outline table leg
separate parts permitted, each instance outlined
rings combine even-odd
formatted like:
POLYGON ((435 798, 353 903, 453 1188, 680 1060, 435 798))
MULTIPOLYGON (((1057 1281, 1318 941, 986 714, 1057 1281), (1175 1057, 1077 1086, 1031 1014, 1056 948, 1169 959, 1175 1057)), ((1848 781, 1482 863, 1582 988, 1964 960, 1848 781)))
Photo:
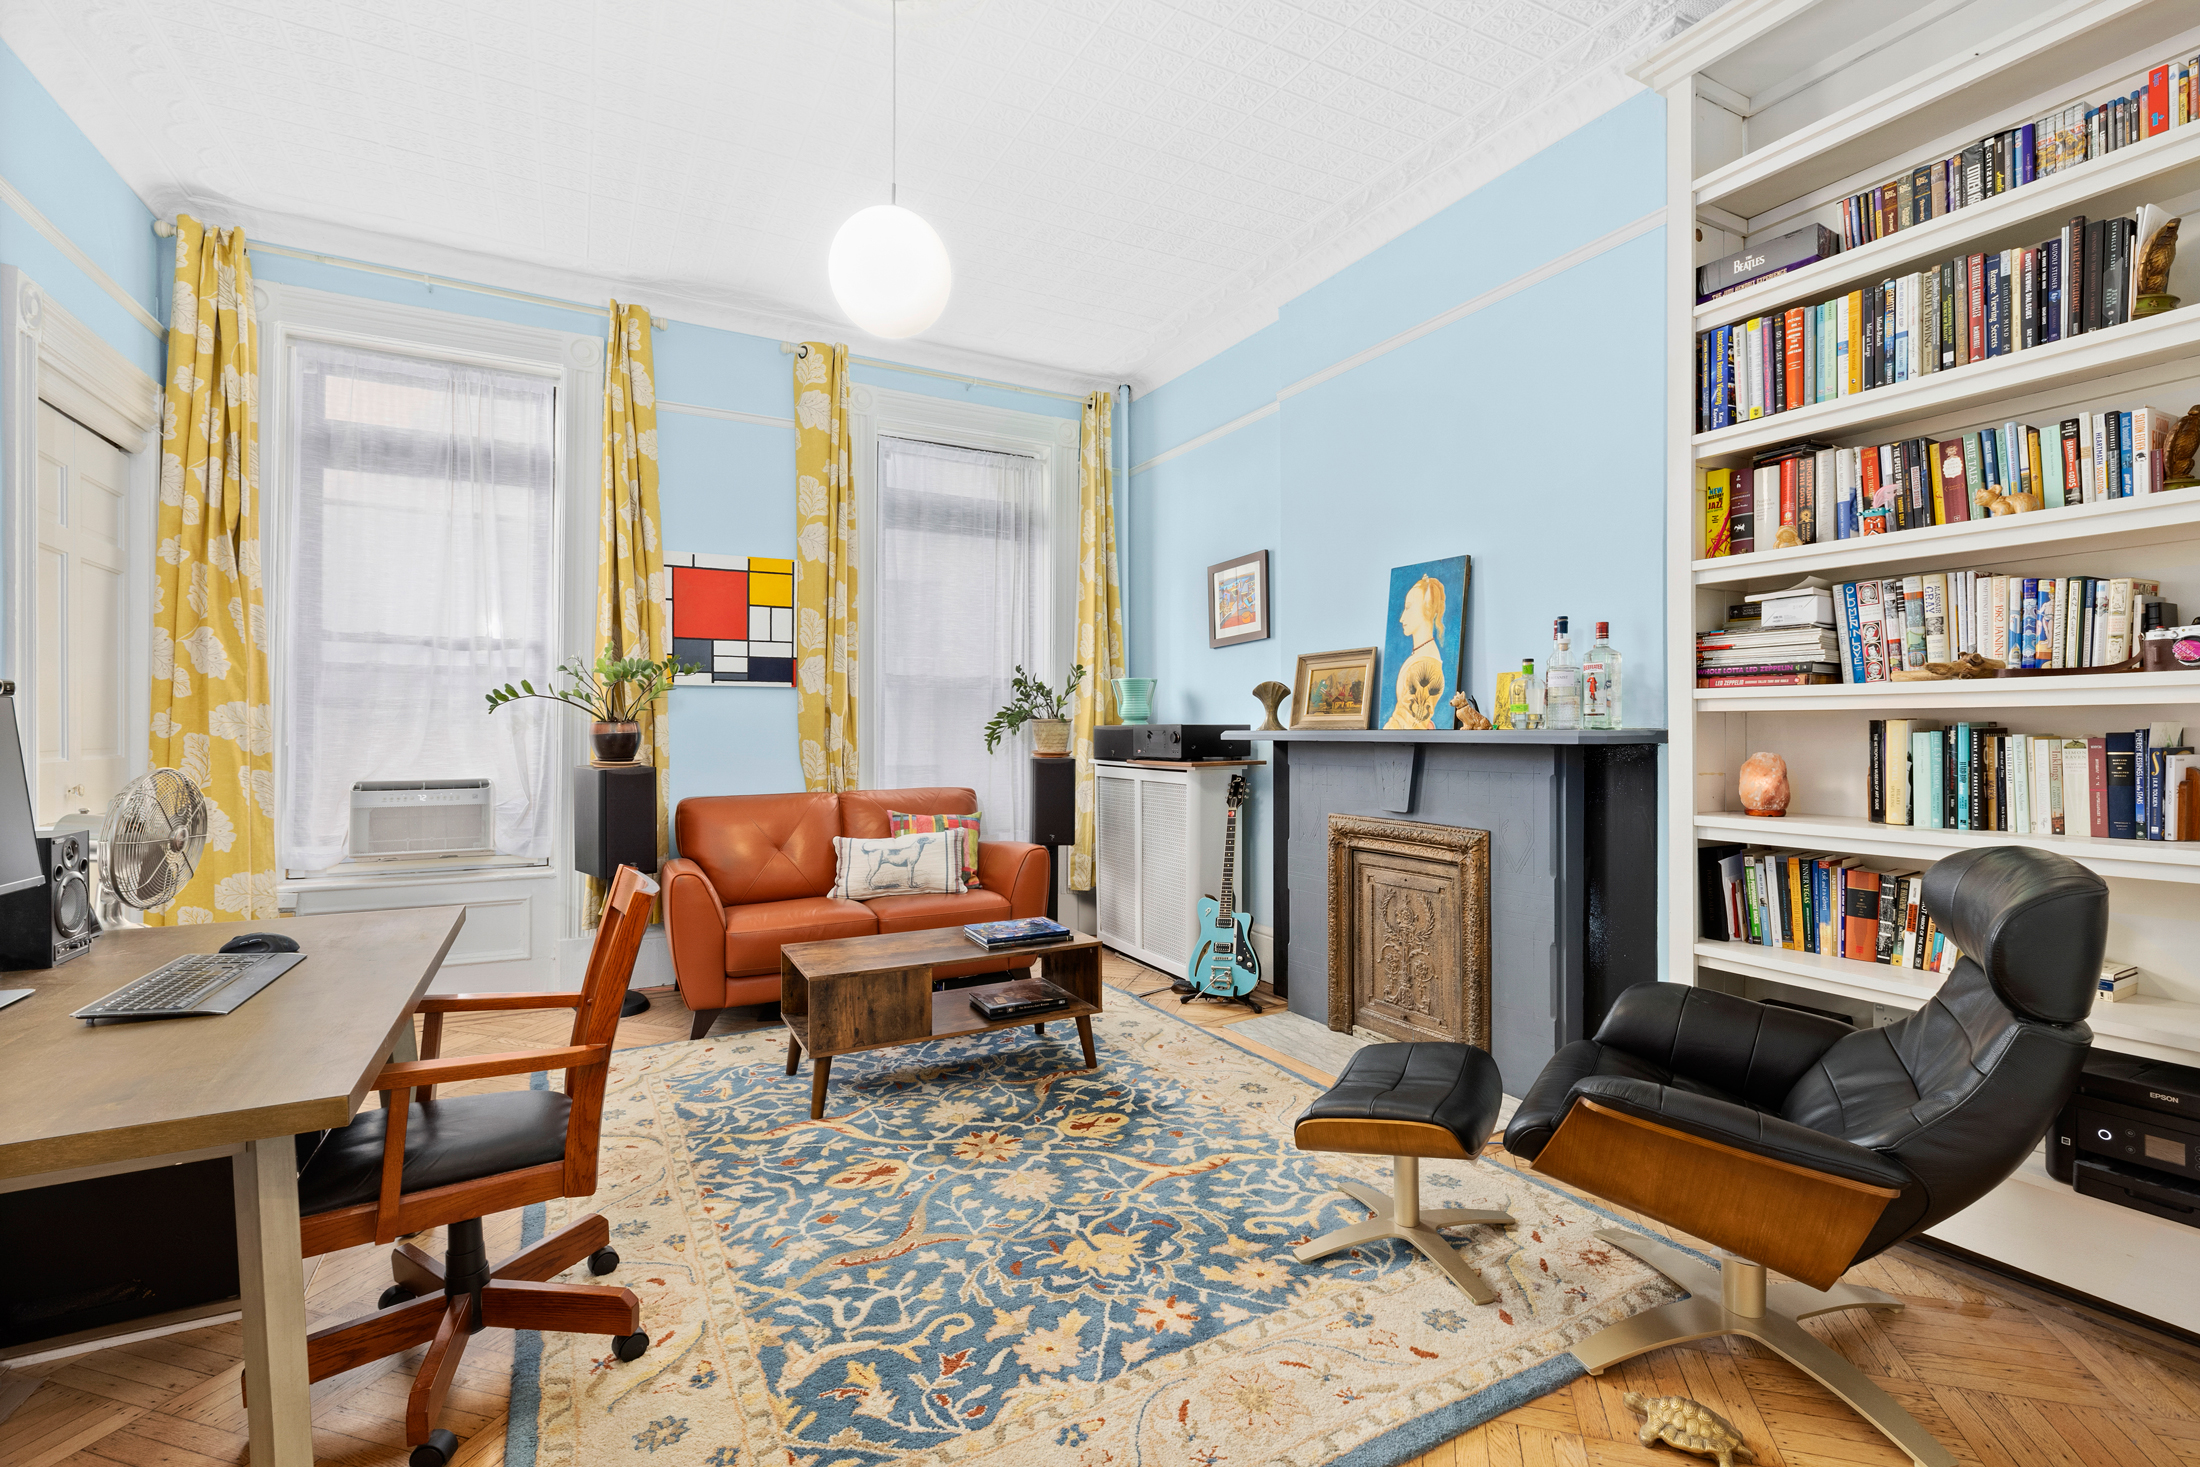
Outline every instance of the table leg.
POLYGON ((825 1100, 828 1085, 831 1061, 831 1056, 813 1056, 813 1068, 811 1114, 812 1119, 823 1119, 825 1100))
POLYGON ((312 1467, 313 1457, 295 1144, 289 1135, 249 1143, 231 1159, 244 1332, 244 1363, 251 1467, 312 1467))
POLYGON ((792 1077, 797 1071, 801 1053, 799 1041, 790 1033, 786 1066, 786 1074, 792 1077))
POLYGON ((1086 1069, 1097 1069, 1097 1061, 1090 1016, 1080 1016, 1075 1021, 1083 1051, 1086 1069))

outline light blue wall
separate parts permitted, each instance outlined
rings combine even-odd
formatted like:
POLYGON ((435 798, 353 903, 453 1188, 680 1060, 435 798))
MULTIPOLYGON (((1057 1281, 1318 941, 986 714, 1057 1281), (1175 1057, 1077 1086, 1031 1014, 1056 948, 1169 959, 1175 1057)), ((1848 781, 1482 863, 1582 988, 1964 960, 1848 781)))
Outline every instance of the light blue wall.
MULTIPOLYGON (((657 389, 661 527, 667 552, 792 558, 794 552, 792 364, 775 339, 675 321, 652 336, 657 389), (682 406, 782 420, 786 427, 679 410, 682 406)), ((716 687, 676 689, 671 695, 671 797, 797 790, 803 784, 797 753, 795 694, 790 689, 716 687)), ((588 335, 604 332, 602 316, 527 303, 449 286, 432 287, 367 271, 258 253, 253 265, 260 280, 588 335)), ((863 384, 1074 419, 1079 404, 1009 389, 972 386, 912 371, 856 366, 851 379, 863 384)))
MULTIPOLYGON (((1608 620, 1625 661, 1625 722, 1662 727, 1663 228, 1646 232, 1279 402, 1277 392, 1638 220, 1663 204, 1663 101, 1646 93, 1592 122, 1289 303, 1272 326, 1137 401, 1131 455, 1139 464, 1270 403, 1275 412, 1132 476, 1126 568, 1130 671, 1157 678, 1155 721, 1257 722, 1256 682, 1291 681, 1298 653, 1382 643, 1390 568, 1461 552, 1472 557, 1463 680, 1487 711, 1496 673, 1548 654, 1552 617, 1568 614, 1577 658, 1597 620, 1608 620), (1202 598, 1208 565, 1261 548, 1271 550, 1273 638, 1220 651, 1209 647, 1202 598)), ((1250 899, 1257 922, 1271 914, 1266 779, 1256 775, 1250 899)))
MULTIPOLYGON (((150 231, 154 216, 8 47, 0 43, 0 175, 118 287, 158 319, 165 319, 162 279, 168 248, 150 231)), ((160 375, 161 336, 134 318, 106 289, 12 207, 0 202, 0 262, 19 267, 60 305, 151 375, 160 375)))

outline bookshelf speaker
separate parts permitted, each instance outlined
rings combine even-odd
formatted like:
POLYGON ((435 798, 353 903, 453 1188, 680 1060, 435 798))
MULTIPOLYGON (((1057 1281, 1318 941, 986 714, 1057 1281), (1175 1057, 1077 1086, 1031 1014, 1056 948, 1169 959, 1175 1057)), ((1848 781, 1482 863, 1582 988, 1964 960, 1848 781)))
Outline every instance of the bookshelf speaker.
POLYGON ((88 951, 99 928, 94 919, 88 873, 90 838, 86 831, 69 830, 35 838, 45 882, 0 897, 0 968, 11 970, 55 967, 88 951))
POLYGON ((1051 847, 1067 846, 1075 844, 1075 760, 1071 758, 1043 758, 1031 757, 1030 842, 1051 847))
POLYGON ((574 800, 575 869, 601 880, 610 880, 621 865, 630 865, 645 873, 655 873, 659 862, 656 841, 656 770, 652 766, 604 767, 585 765, 575 767, 574 800))

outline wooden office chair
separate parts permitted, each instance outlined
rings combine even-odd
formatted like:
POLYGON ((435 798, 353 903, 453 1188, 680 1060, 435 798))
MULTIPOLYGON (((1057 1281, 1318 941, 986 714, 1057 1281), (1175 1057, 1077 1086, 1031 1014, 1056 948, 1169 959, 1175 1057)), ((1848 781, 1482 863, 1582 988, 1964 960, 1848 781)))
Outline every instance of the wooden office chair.
POLYGON ((445 1467, 458 1441, 436 1424, 469 1335, 485 1327, 609 1334, 617 1358, 631 1362, 649 1346, 635 1294, 622 1287, 545 1282, 584 1259, 598 1276, 619 1265, 603 1215, 594 1213, 494 1266, 486 1256, 481 1217, 553 1198, 591 1196, 596 1188, 600 1125, 612 1041, 657 884, 624 866, 614 878, 580 992, 435 995, 422 1000, 422 1059, 386 1065, 373 1082, 384 1102, 322 1139, 300 1171, 302 1253, 307 1257, 367 1242, 384 1243, 440 1225, 448 1230, 441 1262, 408 1243, 390 1254, 395 1283, 381 1296, 379 1312, 312 1333, 308 1341, 309 1376, 315 1382, 419 1344, 429 1345, 410 1392, 405 1426, 413 1467, 445 1467), (438 1056, 445 1013, 570 1007, 575 1013, 570 1043, 564 1047, 445 1059, 438 1056), (434 1099, 436 1084, 563 1068, 564 1092, 528 1090, 434 1099))

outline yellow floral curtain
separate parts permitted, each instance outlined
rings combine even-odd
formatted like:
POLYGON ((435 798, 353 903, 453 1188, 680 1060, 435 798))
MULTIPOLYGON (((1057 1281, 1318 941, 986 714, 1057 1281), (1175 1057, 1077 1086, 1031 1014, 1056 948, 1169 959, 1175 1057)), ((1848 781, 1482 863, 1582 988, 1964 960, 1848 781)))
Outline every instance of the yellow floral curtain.
POLYGON ((1118 723, 1113 680, 1125 676, 1124 638, 1114 522, 1112 454, 1113 393, 1096 392, 1087 399, 1082 410, 1080 450, 1079 576, 1076 627, 1076 661, 1087 669, 1074 706, 1074 743, 1076 764, 1075 843, 1071 857, 1070 884, 1075 891, 1093 889, 1096 812, 1096 780, 1092 753, 1093 727, 1118 723))
MULTIPOLYGON (((608 647, 615 658, 645 657, 661 661, 670 651, 666 598, 668 588, 659 529, 659 477, 650 314, 644 307, 610 302, 604 386, 596 652, 608 647)), ((665 800, 669 764, 668 709, 662 700, 637 712, 641 740, 636 758, 657 768, 657 849, 660 860, 666 853, 665 800)), ((590 879, 590 911, 600 908, 602 884, 590 879)))
POLYGON ((242 229, 209 231, 189 216, 177 216, 170 325, 167 333, 153 638, 150 754, 153 765, 177 768, 201 789, 207 804, 208 836, 196 874, 167 908, 146 913, 148 922, 185 924, 275 917, 277 880, 273 812, 273 729, 261 563, 256 406, 258 362, 250 263, 242 229))
POLYGON ((857 536, 848 423, 848 366, 846 346, 809 341, 793 364, 796 434, 796 616, 799 753, 806 789, 835 792, 860 786, 857 716, 857 536))

